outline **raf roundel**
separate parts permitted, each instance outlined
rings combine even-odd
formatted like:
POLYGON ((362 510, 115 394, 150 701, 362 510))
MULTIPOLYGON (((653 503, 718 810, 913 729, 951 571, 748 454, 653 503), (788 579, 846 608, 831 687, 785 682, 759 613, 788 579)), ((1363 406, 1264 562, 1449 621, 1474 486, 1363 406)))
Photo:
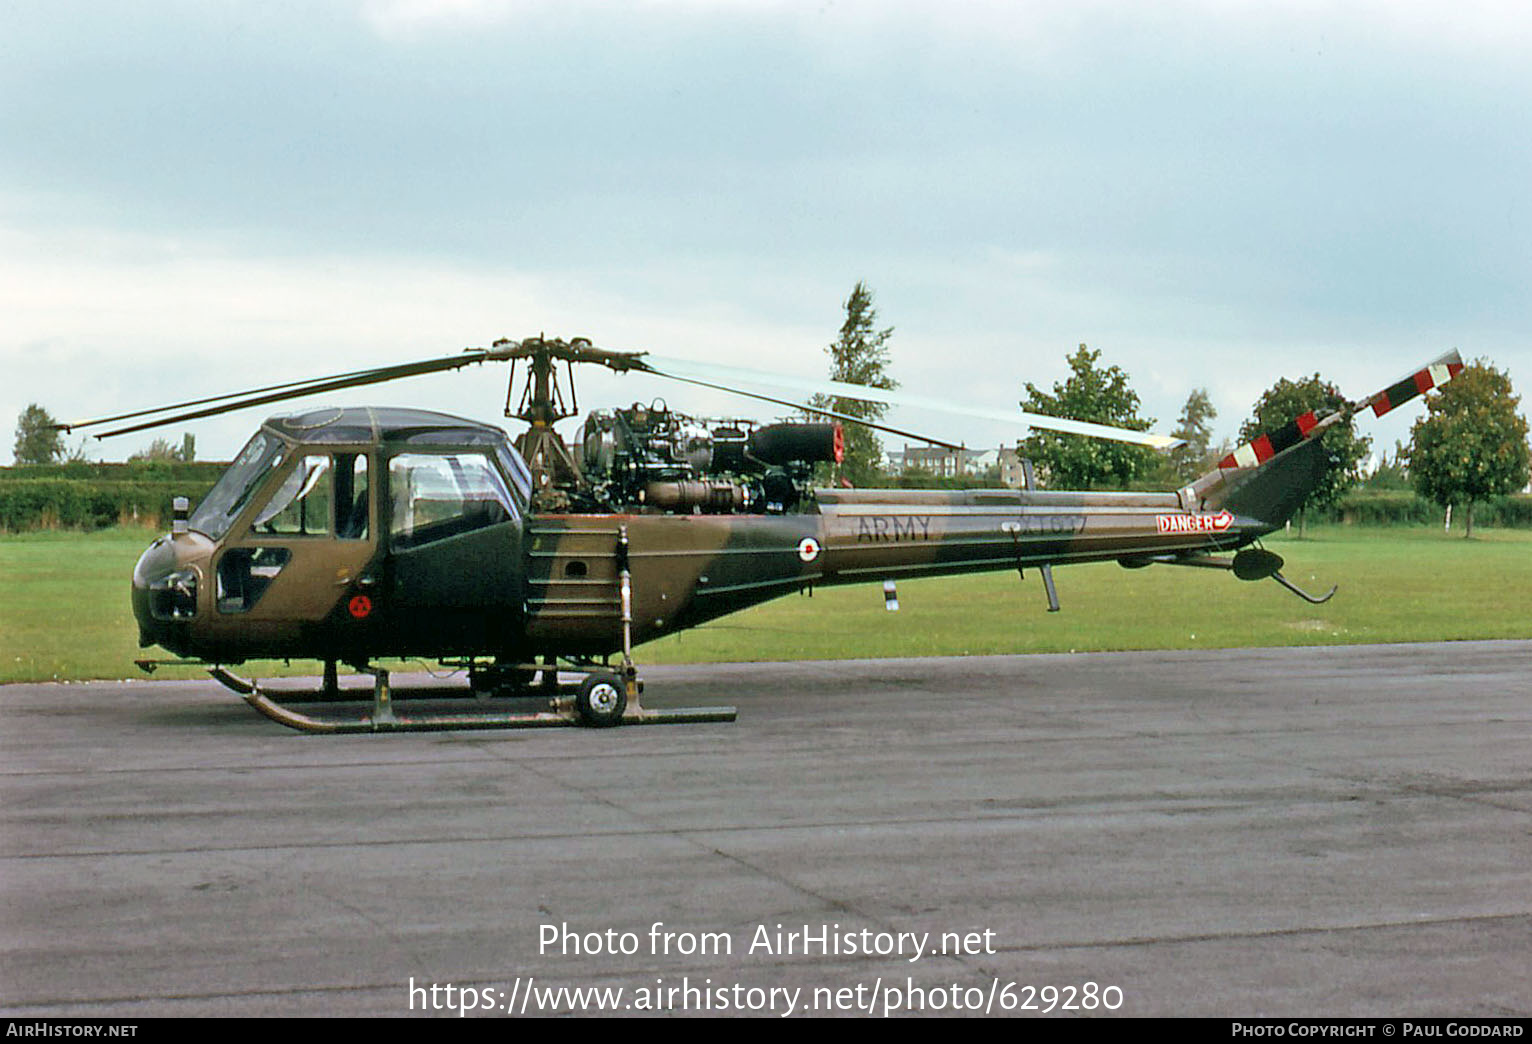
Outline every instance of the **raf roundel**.
POLYGON ((805 562, 812 562, 817 558, 820 552, 820 545, 813 537, 806 537, 798 544, 798 554, 801 560, 805 562))

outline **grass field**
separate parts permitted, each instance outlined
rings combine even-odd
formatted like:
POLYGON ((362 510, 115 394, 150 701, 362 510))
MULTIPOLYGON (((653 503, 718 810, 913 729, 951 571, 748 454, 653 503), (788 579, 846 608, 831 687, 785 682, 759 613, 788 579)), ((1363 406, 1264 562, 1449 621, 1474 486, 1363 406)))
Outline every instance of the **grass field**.
MULTIPOLYGON (((880 585, 817 590, 812 597, 793 596, 642 647, 637 659, 650 663, 1357 643, 1532 637, 1532 531, 1483 529, 1471 542, 1435 529, 1336 527, 1313 529, 1304 541, 1277 536, 1266 543, 1288 560, 1285 576, 1317 594, 1338 582, 1341 590, 1327 606, 1310 606, 1270 582, 1241 583, 1227 573, 1158 567, 1129 571, 1111 563, 1060 568, 1055 572, 1063 612, 1049 615, 1038 575, 1019 581, 1014 573, 901 582, 899 613, 886 612, 880 585)), ((0 682, 139 677, 133 658, 164 653, 139 651, 128 599, 132 564, 155 534, 132 528, 87 534, 50 532, 0 537, 0 682)), ((262 664, 259 674, 316 673, 314 663, 296 662, 289 671, 262 664)), ((186 675, 185 669, 170 669, 157 677, 186 675)))

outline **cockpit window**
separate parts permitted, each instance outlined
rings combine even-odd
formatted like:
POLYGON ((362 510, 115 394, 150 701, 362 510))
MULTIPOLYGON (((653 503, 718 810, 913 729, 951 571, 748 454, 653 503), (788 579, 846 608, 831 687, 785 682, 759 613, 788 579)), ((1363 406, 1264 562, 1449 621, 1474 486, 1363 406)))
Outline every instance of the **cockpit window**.
POLYGON ((485 454, 477 452, 401 453, 390 460, 389 477, 392 505, 391 542, 396 549, 410 547, 518 518, 515 503, 497 469, 485 454))
POLYGON ((506 473, 510 475, 521 503, 526 504, 530 498, 532 481, 529 470, 520 453, 503 442, 495 451, 506 473))
POLYGON ((216 541, 223 537, 271 468, 280 463, 283 444, 281 440, 260 431, 247 444, 190 517, 188 525, 216 541))
POLYGON ((253 528, 259 533, 285 535, 326 535, 330 532, 331 512, 330 458, 328 454, 310 454, 301 458, 292 472, 257 515, 253 528))
POLYGON ((367 539, 370 531, 368 457, 365 453, 309 453, 300 458, 292 471, 257 514, 253 527, 255 533, 283 536, 316 536, 333 534, 342 539, 367 539))
POLYGON ((369 481, 368 458, 365 454, 343 454, 335 454, 335 505, 336 535, 343 539, 366 539, 369 535, 369 481))

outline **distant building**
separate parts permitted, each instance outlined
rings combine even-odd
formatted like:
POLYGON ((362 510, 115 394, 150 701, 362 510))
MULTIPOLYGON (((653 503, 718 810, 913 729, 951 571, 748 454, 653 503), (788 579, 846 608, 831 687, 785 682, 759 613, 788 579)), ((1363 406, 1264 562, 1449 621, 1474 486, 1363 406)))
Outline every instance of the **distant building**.
POLYGON ((966 451, 934 446, 911 447, 906 445, 903 455, 903 466, 905 471, 918 470, 928 472, 937 477, 950 478, 965 474, 964 457, 966 451))
POLYGON ((1025 483, 1020 456, 1015 447, 1001 447, 998 451, 998 461, 1002 486, 1014 489, 1020 489, 1024 487, 1025 483))
POLYGON ((911 446, 906 444, 903 450, 889 450, 884 455, 884 471, 890 475, 902 475, 912 471, 924 472, 938 478, 981 477, 987 474, 998 474, 1000 485, 1010 488, 1022 488, 1023 480, 1020 459, 1014 446, 983 450, 971 449, 951 449, 934 446, 911 446))

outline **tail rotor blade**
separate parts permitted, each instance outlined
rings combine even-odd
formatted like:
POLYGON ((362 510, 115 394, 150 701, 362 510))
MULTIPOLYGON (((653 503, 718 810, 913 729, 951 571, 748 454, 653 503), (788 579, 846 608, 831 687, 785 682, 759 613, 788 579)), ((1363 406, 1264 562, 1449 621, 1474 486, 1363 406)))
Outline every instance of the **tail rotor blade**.
POLYGON ((1417 371, 1353 406, 1353 412, 1368 407, 1372 408, 1375 417, 1380 417, 1395 408, 1455 378, 1465 367, 1457 350, 1452 350, 1417 371))

